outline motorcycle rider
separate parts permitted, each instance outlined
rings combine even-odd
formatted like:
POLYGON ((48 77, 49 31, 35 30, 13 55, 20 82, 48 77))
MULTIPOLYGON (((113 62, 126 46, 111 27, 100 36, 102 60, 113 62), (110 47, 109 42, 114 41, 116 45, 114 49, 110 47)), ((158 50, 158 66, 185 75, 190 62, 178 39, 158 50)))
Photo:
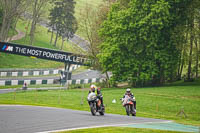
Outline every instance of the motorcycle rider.
POLYGON ((123 97, 124 99, 126 95, 127 95, 133 99, 134 107, 136 113, 136 101, 133 93, 131 93, 131 89, 129 87, 128 89, 127 87, 126 92, 123 97))
POLYGON ((103 96, 101 92, 101 88, 97 88, 95 85, 91 85, 90 88, 90 89, 88 94, 92 92, 96 93, 94 92, 96 91, 97 98, 100 99, 102 105, 104 106, 103 103, 103 96))
POLYGON ((98 88, 94 85, 91 85, 90 88, 89 93, 94 92, 96 92, 94 91, 98 88))

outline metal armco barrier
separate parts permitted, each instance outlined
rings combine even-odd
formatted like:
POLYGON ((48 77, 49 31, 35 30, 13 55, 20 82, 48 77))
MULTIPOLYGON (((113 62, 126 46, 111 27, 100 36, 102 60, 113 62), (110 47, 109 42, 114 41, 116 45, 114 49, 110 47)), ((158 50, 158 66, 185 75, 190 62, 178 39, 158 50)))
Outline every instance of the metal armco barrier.
MULTIPOLYGON (((29 69, 25 70, 27 69, 21 70, 1 70, 0 68, 0 77, 16 77, 31 76, 36 76, 45 75, 56 74, 60 74, 62 70, 60 69, 53 69, 47 70, 49 69, 41 70, 43 69, 39 70, 40 69, 36 70, 27 70, 29 69)), ((70 72, 80 67, 80 65, 75 65, 71 66, 69 70, 70 72)))
MULTIPOLYGON (((48 84, 59 84, 59 83, 58 79, 47 79, 45 80, 39 79, 35 80, 4 80, 0 81, 0 86, 6 86, 11 85, 9 86, 16 85, 24 85, 25 82, 28 85, 33 85, 48 84)), ((79 84, 83 84, 94 83, 103 82, 104 79, 102 78, 94 78, 90 79, 83 79, 71 80, 67 80, 67 84, 69 85, 74 84, 72 85, 79 84)))

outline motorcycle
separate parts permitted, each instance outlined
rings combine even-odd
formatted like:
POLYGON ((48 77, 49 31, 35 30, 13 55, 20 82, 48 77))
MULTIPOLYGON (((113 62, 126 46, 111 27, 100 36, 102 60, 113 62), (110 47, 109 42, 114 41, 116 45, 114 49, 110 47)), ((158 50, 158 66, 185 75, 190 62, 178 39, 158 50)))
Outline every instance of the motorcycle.
POLYGON ((94 92, 93 92, 89 93, 89 94, 87 98, 90 108, 92 115, 95 116, 97 111, 98 112, 99 112, 100 115, 104 115, 105 109, 101 102, 101 101, 96 95, 94 92))
POLYGON ((132 116, 136 116, 136 109, 134 107, 134 103, 132 102, 136 99, 134 98, 136 97, 132 98, 131 97, 127 95, 123 98, 121 98, 123 106, 124 106, 126 110, 126 113, 129 117, 130 113, 132 116))

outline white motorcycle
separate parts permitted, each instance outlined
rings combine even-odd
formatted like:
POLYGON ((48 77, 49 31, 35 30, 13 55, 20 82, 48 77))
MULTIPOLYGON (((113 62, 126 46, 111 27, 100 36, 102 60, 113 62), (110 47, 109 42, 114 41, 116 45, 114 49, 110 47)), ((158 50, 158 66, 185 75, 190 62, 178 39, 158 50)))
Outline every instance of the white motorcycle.
POLYGON ((101 102, 102 101, 98 98, 97 97, 95 93, 93 92, 89 93, 89 94, 87 98, 90 108, 92 115, 93 115, 95 116, 97 111, 98 112, 99 112, 100 115, 104 115, 105 109, 101 102))

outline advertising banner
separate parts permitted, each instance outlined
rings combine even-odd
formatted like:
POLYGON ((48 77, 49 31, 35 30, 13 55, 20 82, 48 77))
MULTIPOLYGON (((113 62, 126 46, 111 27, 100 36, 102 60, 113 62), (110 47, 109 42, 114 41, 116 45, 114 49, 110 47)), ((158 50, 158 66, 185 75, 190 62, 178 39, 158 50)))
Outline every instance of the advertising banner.
POLYGON ((0 52, 2 52, 10 54, 15 54, 24 56, 35 57, 37 58, 49 60, 61 62, 72 64, 85 65, 86 65, 91 61, 85 56, 81 55, 77 55, 75 54, 62 51, 55 50, 44 48, 36 47, 25 45, 21 45, 12 43, 0 42, 0 52))

